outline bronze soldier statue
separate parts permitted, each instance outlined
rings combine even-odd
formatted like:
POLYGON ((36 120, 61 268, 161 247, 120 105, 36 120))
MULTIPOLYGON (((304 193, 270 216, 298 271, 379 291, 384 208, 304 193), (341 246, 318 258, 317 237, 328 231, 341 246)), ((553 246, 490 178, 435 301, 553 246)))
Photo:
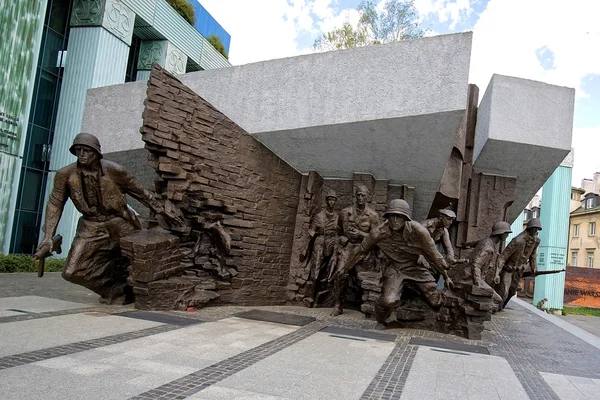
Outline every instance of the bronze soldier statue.
POLYGON ((327 277, 329 281, 332 276, 335 263, 334 259, 337 251, 338 238, 341 231, 341 224, 339 214, 333 210, 337 200, 337 193, 333 190, 326 192, 326 208, 315 215, 310 225, 309 230, 310 241, 307 249, 301 256, 301 262, 308 258, 309 278, 313 284, 313 292, 310 300, 313 306, 317 306, 317 288, 324 264, 328 263, 328 270, 327 277))
POLYGON ((374 306, 379 328, 384 328, 388 319, 395 307, 399 305, 405 282, 412 282, 432 308, 436 309, 442 306, 442 293, 436 289, 436 283, 429 269, 417 260, 422 255, 444 278, 446 287, 452 290, 453 284, 446 271, 447 267, 445 260, 436 249, 435 244, 426 228, 411 219, 410 214, 410 208, 406 200, 396 199, 390 202, 384 216, 386 220, 367 235, 360 245, 354 248, 347 261, 338 272, 338 276, 345 274, 351 269, 373 249, 378 246, 384 258, 382 293, 374 306))
POLYGON ((335 305, 331 315, 336 316, 343 313, 343 304, 348 284, 349 275, 344 266, 349 255, 353 249, 357 247, 373 228, 379 224, 379 217, 377 213, 366 204, 369 192, 365 185, 357 185, 355 192, 355 205, 343 209, 341 213, 341 218, 343 233, 340 239, 340 249, 337 261, 337 269, 345 272, 334 277, 334 285, 335 305))
POLYGON ((469 262, 472 276, 473 284, 482 287, 491 287, 492 282, 486 282, 486 277, 490 267, 494 268, 494 274, 498 257, 498 251, 499 243, 503 243, 511 232, 510 226, 507 222, 502 221, 494 223, 490 236, 479 241, 471 254, 469 262))
POLYGON ((125 302, 131 302, 133 294, 126 281, 128 260, 121 256, 119 244, 120 238, 140 230, 141 224, 134 212, 127 205, 126 194, 131 195, 158 214, 177 225, 184 224, 181 219, 166 211, 150 192, 144 189, 138 180, 120 165, 102 159, 100 143, 96 137, 87 133, 79 133, 74 139, 69 151, 77 157, 77 161, 57 171, 53 187, 46 210, 45 222, 43 228, 44 236, 37 250, 50 246, 67 200, 71 199, 75 207, 82 215, 79 220, 75 237, 62 271, 62 275, 64 279, 88 288, 101 296, 100 301, 111 304, 125 296, 125 302))
POLYGON ((526 230, 521 233, 511 240, 509 244, 500 255, 498 259, 498 263, 494 280, 496 292, 501 296, 503 301, 502 308, 506 307, 507 303, 516 293, 524 272, 528 266, 531 270, 532 276, 537 275, 537 251, 540 241, 538 233, 542 228, 541 221, 537 218, 533 218, 528 221, 526 230))
POLYGON ((451 263, 456 261, 453 247, 451 243, 448 230, 456 218, 456 214, 451 210, 445 209, 440 209, 438 217, 426 220, 423 224, 430 234, 436 244, 440 243, 444 250, 446 261, 451 263))

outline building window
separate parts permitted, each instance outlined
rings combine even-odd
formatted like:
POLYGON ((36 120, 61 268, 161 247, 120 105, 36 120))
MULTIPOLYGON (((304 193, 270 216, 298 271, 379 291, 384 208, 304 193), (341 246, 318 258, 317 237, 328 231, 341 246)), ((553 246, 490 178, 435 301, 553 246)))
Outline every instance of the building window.
POLYGON ((573 237, 579 237, 579 229, 580 225, 578 224, 574 224, 573 227, 573 237))
POLYGON ((571 266, 577 266, 577 261, 578 263, 577 256, 578 258, 578 253, 577 251, 573 251, 571 257, 571 266))
POLYGON ((587 267, 589 268, 593 268, 594 260, 594 252, 592 251, 588 251, 587 254, 587 267))
POLYGON ((589 234, 590 236, 594 236, 595 234, 596 223, 594 222, 590 222, 589 225, 589 234))
POLYGON ((586 208, 593 208, 594 204, 594 199, 593 197, 586 199, 586 208))

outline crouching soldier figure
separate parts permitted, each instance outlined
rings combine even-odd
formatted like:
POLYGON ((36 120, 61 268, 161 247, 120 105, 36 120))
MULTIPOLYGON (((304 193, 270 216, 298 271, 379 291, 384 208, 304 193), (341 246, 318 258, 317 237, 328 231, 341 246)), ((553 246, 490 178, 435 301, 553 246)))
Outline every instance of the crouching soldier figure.
POLYGON ((516 293, 528 263, 533 276, 537 275, 537 251, 540 241, 538 233, 542 228, 541 221, 537 218, 533 218, 528 221, 526 230, 521 233, 511 240, 509 244, 500 255, 498 259, 498 263, 494 280, 496 292, 502 297, 503 302, 502 309, 506 306, 508 302, 516 293))
POLYGON ((448 263, 452 263, 456 261, 453 247, 450 240, 450 236, 448 230, 456 218, 456 214, 451 210, 445 209, 440 209, 438 217, 426 220, 423 224, 424 226, 429 232, 436 245, 439 243, 444 250, 445 258, 448 263))
POLYGON ((79 220, 75 237, 62 271, 63 279, 83 286, 99 294, 102 302, 111 304, 125 296, 125 302, 132 302, 132 292, 126 281, 128 274, 127 268, 129 261, 121 255, 119 244, 120 238, 133 233, 141 229, 141 223, 133 212, 127 205, 126 194, 130 195, 175 224, 180 225, 184 222, 178 217, 167 212, 151 193, 144 189, 138 180, 120 165, 102 159, 100 143, 94 135, 80 132, 74 139, 69 151, 77 157, 77 161, 57 171, 53 187, 46 210, 45 222, 43 228, 44 236, 38 248, 51 245, 66 202, 70 197, 76 209, 83 215, 79 220))
POLYGON ((437 309, 442 305, 442 293, 436 289, 436 283, 429 269, 417 260, 422 255, 444 278, 446 287, 452 288, 453 284, 446 272, 447 264, 440 254, 436 249, 435 244, 426 228, 417 222, 411 220, 410 213, 410 208, 406 200, 396 199, 390 202, 384 215, 385 221, 380 225, 372 230, 359 246, 354 249, 338 274, 342 274, 351 269, 367 255, 371 249, 378 247, 383 254, 384 258, 382 292, 376 303, 375 310, 379 328, 384 328, 387 321, 394 309, 399 305, 405 282, 412 282, 418 289, 432 308, 437 309))
POLYGON ((498 251, 499 243, 504 242, 510 233, 512 233, 510 226, 507 222, 501 221, 495 223, 490 236, 479 241, 476 246, 470 258, 470 265, 473 284, 482 287, 487 287, 493 283, 484 281, 491 265, 495 274, 496 263, 498 258, 498 251))

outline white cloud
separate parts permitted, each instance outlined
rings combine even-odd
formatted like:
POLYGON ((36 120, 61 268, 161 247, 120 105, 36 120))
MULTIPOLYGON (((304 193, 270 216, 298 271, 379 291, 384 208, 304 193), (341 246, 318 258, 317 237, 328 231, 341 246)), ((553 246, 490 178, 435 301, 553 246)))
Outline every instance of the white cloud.
POLYGON ((430 16, 437 17, 440 23, 451 22, 449 27, 452 31, 458 23, 467 21, 473 10, 471 5, 475 1, 467 0, 415 0, 415 8, 418 10, 421 23, 426 17, 430 16))
MULTIPOLYGON (((555 0, 490 0, 485 11, 482 12, 474 28, 470 81, 479 87, 482 96, 493 73, 535 80, 576 89, 576 100, 589 96, 582 89, 582 78, 588 74, 600 74, 600 25, 597 20, 600 10, 600 2, 596 0, 583 0, 566 3, 555 0), (547 49, 554 55, 553 69, 545 71, 536 55, 536 51, 542 48, 547 49)), ((600 127, 583 129, 578 129, 575 121, 572 146, 575 150, 573 177, 573 184, 579 186, 582 178, 590 178, 595 171, 600 171, 600 160, 594 150, 600 148, 600 127)))
POLYGON ((298 45, 298 37, 304 33, 316 39, 320 34, 341 25, 347 18, 350 22, 358 21, 356 10, 344 10, 340 12, 336 10, 337 0, 262 0, 253 2, 246 0, 202 0, 202 4, 208 11, 223 27, 231 35, 230 54, 230 60, 234 65, 238 65, 271 59, 287 57, 310 52, 310 45, 302 47, 298 45))
MULTIPOLYGON (((567 3, 556 0, 489 0, 486 8, 480 15, 473 29, 474 33, 470 78, 470 82, 478 85, 482 96, 493 73, 537 80, 558 85, 576 88, 576 95, 579 99, 588 95, 581 89, 581 79, 588 74, 600 74, 600 25, 597 21, 600 10, 600 0, 583 0, 567 3), (544 70, 535 53, 543 48, 549 50, 554 56, 553 70, 544 70)), ((244 0, 202 0, 202 4, 232 36, 230 52, 231 60, 234 65, 296 55, 311 52, 310 45, 298 46, 298 38, 302 35, 316 38, 321 34, 340 26, 347 20, 355 26, 360 16, 355 9, 337 10, 338 0, 263 0, 255 2, 244 0)), ((600 171, 600 162, 592 151, 600 147, 600 127, 574 130, 575 164, 572 180, 577 186, 582 178, 591 176, 596 170, 600 171)), ((465 22, 473 12, 472 5, 480 0, 414 0, 421 19, 431 17, 455 26, 460 22, 465 22)), ((378 1, 379 8, 383 0, 378 1)))
POLYGON ((592 178, 594 172, 600 172, 600 159, 598 156, 598 148, 600 148, 600 126, 589 128, 575 128, 573 132, 573 147, 575 148, 574 159, 574 165, 572 173, 572 180, 573 186, 580 186, 582 178, 592 178))
POLYGON ((600 73, 600 28, 596 18, 600 13, 600 3, 596 0, 582 0, 566 4, 557 0, 490 0, 485 11, 482 12, 474 28, 474 33, 470 80, 484 91, 493 73, 543 81, 548 83, 576 88, 578 98, 586 95, 581 89, 581 79, 588 73, 600 73), (549 49, 554 55, 554 69, 545 71, 536 56, 536 50, 543 47, 549 49))

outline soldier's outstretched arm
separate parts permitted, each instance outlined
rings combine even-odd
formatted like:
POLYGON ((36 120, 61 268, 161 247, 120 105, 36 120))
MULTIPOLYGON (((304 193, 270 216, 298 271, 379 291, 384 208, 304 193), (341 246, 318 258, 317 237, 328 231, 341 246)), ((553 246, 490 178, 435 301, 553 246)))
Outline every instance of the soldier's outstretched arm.
POLYGON ((433 240, 427 231, 423 227, 423 231, 419 231, 420 241, 420 247, 422 251, 423 255, 430 265, 434 267, 442 276, 444 279, 446 286, 451 289, 453 287, 453 283, 449 277, 447 273, 447 265, 445 261, 441 255, 436 249, 435 244, 433 240))
POLYGON ((163 215, 167 219, 176 225, 183 225, 184 221, 178 216, 167 212, 160 202, 155 199, 152 193, 145 189, 135 176, 121 166, 116 165, 118 183, 122 190, 133 197, 152 210, 157 214, 163 215))
POLYGON ((442 243, 445 251, 446 257, 446 259, 453 262, 455 260, 455 256, 453 247, 451 243, 449 233, 447 229, 444 229, 444 231, 442 235, 442 243))
POLYGON ((59 170, 55 176, 53 188, 46 208, 45 220, 42 229, 44 236, 37 249, 45 245, 50 245, 52 248, 52 239, 55 235, 64 207, 69 197, 68 180, 68 174, 63 171, 59 170))
POLYGON ((518 248, 517 237, 514 237, 511 241, 507 246, 500 254, 497 260, 495 275, 495 281, 498 277, 498 279, 506 261, 511 257, 518 248))
POLYGON ((538 271, 537 264, 537 253, 538 245, 537 243, 533 251, 530 256, 529 261, 529 262, 533 276, 535 276, 536 275, 538 271))
MULTIPOLYGON (((360 245, 354 248, 350 253, 345 263, 339 266, 337 275, 342 275, 346 272, 350 270, 357 264, 366 257, 371 249, 375 247, 377 243, 380 239, 380 229, 375 228, 371 230, 367 236, 363 240, 360 245)), ((386 225, 382 225, 383 228, 386 225)))

